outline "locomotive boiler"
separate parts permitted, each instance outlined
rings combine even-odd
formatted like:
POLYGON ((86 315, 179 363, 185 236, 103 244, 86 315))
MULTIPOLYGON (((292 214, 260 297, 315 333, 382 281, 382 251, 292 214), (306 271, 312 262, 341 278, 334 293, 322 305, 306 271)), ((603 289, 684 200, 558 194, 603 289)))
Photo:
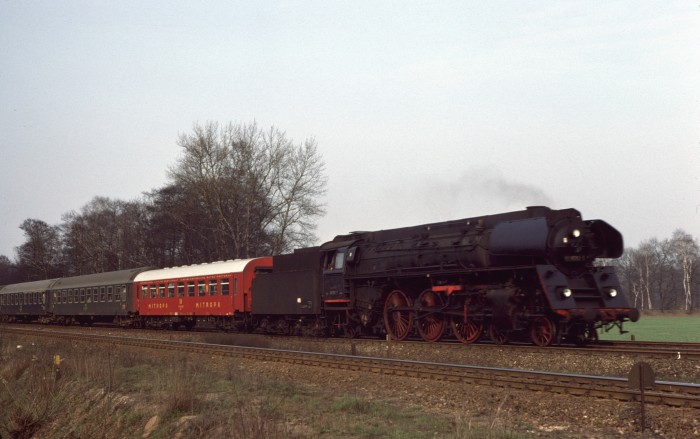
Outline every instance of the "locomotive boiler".
POLYGON ((319 247, 298 250, 291 254, 273 257, 273 269, 257 274, 252 286, 252 308, 254 317, 265 331, 282 333, 299 332, 320 335, 385 335, 401 341, 414 334, 427 341, 436 341, 449 333, 463 343, 473 343, 486 333, 496 343, 525 339, 542 346, 563 341, 582 343, 597 339, 597 329, 621 328, 624 322, 638 320, 639 312, 628 304, 613 268, 601 265, 601 261, 621 256, 623 249, 622 235, 602 220, 584 220, 576 209, 555 210, 545 207, 530 207, 526 210, 394 229, 341 235, 319 247))

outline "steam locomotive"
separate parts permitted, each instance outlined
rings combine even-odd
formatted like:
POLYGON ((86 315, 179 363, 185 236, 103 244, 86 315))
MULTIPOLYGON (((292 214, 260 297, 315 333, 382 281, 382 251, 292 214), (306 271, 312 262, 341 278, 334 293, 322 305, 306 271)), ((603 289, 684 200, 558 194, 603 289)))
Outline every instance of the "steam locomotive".
POLYGON ((600 260, 619 257, 624 249, 621 234, 602 220, 583 220, 575 209, 552 210, 546 207, 531 207, 521 211, 394 229, 341 235, 320 246, 295 250, 292 254, 163 269, 144 268, 8 285, 0 289, 0 322, 31 321, 62 324, 108 322, 124 326, 188 328, 207 326, 224 330, 320 336, 379 336, 401 341, 413 335, 431 343, 449 335, 468 345, 487 335, 496 343, 527 339, 540 347, 564 341, 580 344, 597 340, 598 329, 623 329, 623 322, 638 320, 639 312, 628 304, 612 267, 596 265, 600 260))
POLYGON ((583 220, 576 209, 553 210, 546 207, 530 207, 525 210, 403 228, 341 235, 319 247, 300 249, 291 254, 274 256, 272 269, 259 272, 252 283, 252 308, 262 330, 281 333, 300 331, 315 335, 330 334, 351 337, 374 334, 402 341, 413 334, 433 343, 449 333, 463 343, 473 343, 486 334, 496 343, 526 339, 541 347, 564 341, 580 344, 597 340, 597 329, 622 328, 623 321, 638 321, 639 312, 629 305, 612 266, 596 266, 596 260, 620 257, 623 251, 623 241, 619 232, 602 220, 583 220))

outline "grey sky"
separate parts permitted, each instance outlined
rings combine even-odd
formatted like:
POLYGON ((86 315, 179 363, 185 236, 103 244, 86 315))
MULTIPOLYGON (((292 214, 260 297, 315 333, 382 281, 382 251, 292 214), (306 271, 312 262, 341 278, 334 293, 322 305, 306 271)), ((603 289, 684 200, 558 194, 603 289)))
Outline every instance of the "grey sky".
POLYGON ((700 237, 700 7, 693 1, 326 1, 310 2, 260 1, 180 2, 172 1, 0 1, 0 253, 14 259, 14 248, 24 241, 18 224, 30 217, 58 225, 62 214, 79 209, 96 195, 129 200, 166 183, 166 169, 178 158, 177 135, 190 130, 194 122, 257 122, 262 126, 276 125, 297 142, 315 136, 326 162, 329 178, 326 216, 319 221, 319 238, 325 241, 340 233, 408 225, 511 210, 535 204, 578 208, 586 218, 603 218, 621 230, 629 246, 649 237, 668 238, 676 227, 700 237))

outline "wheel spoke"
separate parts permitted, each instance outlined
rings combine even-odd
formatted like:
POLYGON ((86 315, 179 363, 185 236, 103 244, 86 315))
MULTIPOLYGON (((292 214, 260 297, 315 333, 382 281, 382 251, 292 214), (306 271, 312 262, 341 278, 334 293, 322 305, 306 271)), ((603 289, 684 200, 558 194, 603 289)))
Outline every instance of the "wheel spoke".
POLYGON ((499 345, 508 343, 508 336, 506 332, 498 327, 492 323, 489 326, 489 336, 493 342, 499 345))
POLYGON ((410 300, 402 290, 394 290, 388 296, 385 302, 383 315, 384 319, 385 329, 390 336, 396 340, 403 340, 409 335, 411 326, 413 322, 413 313, 409 310, 402 310, 396 308, 407 308, 411 306, 410 300))
POLYGON ((536 346, 549 346, 554 339, 555 331, 555 327, 551 320, 547 317, 542 316, 534 319, 531 323, 530 333, 531 339, 536 346))
POLYGON ((463 313, 462 317, 453 316, 450 321, 450 326, 455 337, 461 342, 465 344, 470 344, 476 342, 480 337, 483 331, 483 323, 475 321, 469 317, 469 300, 466 300, 463 306, 463 313))
MULTIPOLYGON (((443 335, 446 325, 443 315, 439 313, 430 312, 421 318, 416 320, 416 328, 418 332, 425 341, 434 342, 439 340, 443 335)), ((441 297, 429 289, 425 289, 419 296, 417 300, 417 308, 419 312, 423 311, 423 307, 428 308, 440 308, 444 305, 441 297)))

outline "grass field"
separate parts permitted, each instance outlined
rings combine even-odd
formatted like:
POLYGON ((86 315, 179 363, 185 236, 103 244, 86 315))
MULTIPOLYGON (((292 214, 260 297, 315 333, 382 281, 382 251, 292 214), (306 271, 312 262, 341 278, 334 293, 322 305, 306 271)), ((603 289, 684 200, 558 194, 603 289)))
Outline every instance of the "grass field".
POLYGON ((629 332, 625 334, 620 334, 616 329, 612 330, 608 333, 600 333, 600 338, 604 340, 630 340, 632 336, 639 341, 659 341, 682 342, 695 342, 700 343, 700 315, 642 315, 638 322, 632 323, 626 323, 624 329, 629 332))
POLYGON ((341 394, 327 388, 302 386, 288 380, 281 374, 278 380, 259 376, 244 363, 175 352, 146 352, 133 348, 109 347, 67 340, 24 337, 0 331, 0 438, 28 439, 34 437, 59 438, 129 438, 168 439, 172 438, 253 439, 334 439, 338 438, 399 439, 471 439, 475 438, 518 439, 533 436, 514 425, 497 408, 491 413, 465 407, 463 418, 389 401, 368 400, 355 393, 341 394), (62 360, 56 364, 57 353, 62 360))

